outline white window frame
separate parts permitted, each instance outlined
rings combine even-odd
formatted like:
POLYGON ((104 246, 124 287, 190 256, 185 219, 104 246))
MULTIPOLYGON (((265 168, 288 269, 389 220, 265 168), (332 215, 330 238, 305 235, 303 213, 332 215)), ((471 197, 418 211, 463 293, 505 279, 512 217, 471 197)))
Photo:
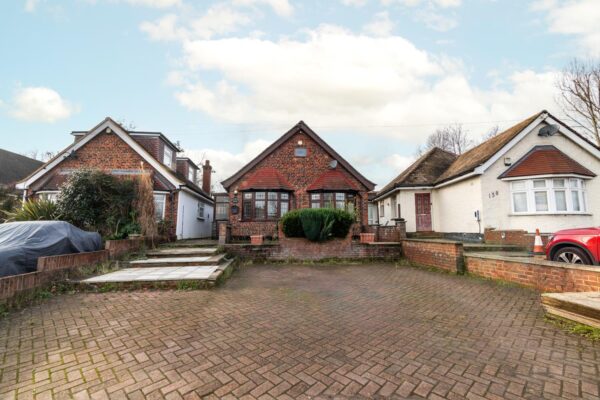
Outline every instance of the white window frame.
POLYGON ((205 220, 205 205, 204 203, 199 201, 197 204, 197 216, 196 216, 198 220, 205 220))
POLYGON ((173 166, 173 150, 167 146, 165 144, 163 152, 163 164, 170 168, 174 167, 173 166))
POLYGON ((160 203, 162 202, 162 212, 160 218, 156 218, 159 220, 163 220, 165 219, 166 211, 166 194, 164 193, 160 193, 154 192, 153 196, 154 196, 155 216, 156 216, 157 199, 159 204, 160 203))
POLYGON ((40 191, 35 194, 40 198, 40 199, 54 203, 56 203, 57 202, 60 191, 52 191, 49 190, 45 191, 40 191))
POLYGON ((190 166, 188 166, 188 180, 194 183, 195 183, 195 169, 190 166))
POLYGON ((590 214, 587 208, 588 206, 586 184, 586 180, 576 176, 556 176, 532 177, 524 179, 512 180, 508 182, 510 186, 510 197, 511 215, 544 215, 567 214, 590 214), (536 211, 535 192, 545 192, 548 203, 548 211, 536 211), (519 212, 515 211, 514 193, 526 193, 527 210, 519 212), (557 210, 555 191, 565 191, 566 211, 557 210), (580 205, 580 211, 574 210, 573 203, 573 193, 577 193, 580 205), (554 180, 565 180, 564 187, 554 186, 554 180), (545 181, 545 187, 534 187, 534 181, 545 181), (514 189, 516 183, 525 183, 525 189, 514 189))

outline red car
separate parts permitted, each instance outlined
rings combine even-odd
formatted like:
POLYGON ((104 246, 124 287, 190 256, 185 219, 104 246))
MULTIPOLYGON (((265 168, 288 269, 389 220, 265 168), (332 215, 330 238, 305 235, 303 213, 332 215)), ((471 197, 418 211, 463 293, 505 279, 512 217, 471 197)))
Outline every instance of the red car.
POLYGON ((546 249, 546 256, 548 260, 577 264, 600 265, 600 227, 592 227, 590 228, 568 229, 559 231, 550 237, 546 249))

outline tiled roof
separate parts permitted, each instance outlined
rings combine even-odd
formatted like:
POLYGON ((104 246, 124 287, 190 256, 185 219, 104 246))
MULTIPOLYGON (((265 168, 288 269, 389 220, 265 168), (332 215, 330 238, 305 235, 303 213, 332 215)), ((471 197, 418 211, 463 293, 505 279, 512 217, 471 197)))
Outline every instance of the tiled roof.
POLYGON ((329 190, 350 191, 359 191, 359 188, 353 183, 340 171, 336 169, 329 169, 318 177, 307 189, 307 191, 329 190))
POLYGON ((436 181, 436 183, 441 183, 452 179, 473 171, 474 169, 488 160, 542 114, 546 113, 546 111, 542 111, 519 123, 468 151, 460 155, 444 173, 436 181))
POLYGON ((1 149, 0 150, 0 185, 10 185, 24 178, 42 165, 43 163, 25 156, 1 149))
POLYGON ((543 145, 541 146, 536 146, 525 155, 500 176, 500 178, 505 178, 529 176, 544 175, 567 174, 576 174, 586 176, 596 176, 594 173, 553 146, 551 145, 543 145))
POLYGON ((241 190, 287 190, 292 191, 293 189, 284 176, 274 168, 268 167, 264 167, 256 171, 243 180, 239 188, 241 190))
POLYGON ((435 147, 422 156, 379 191, 377 197, 381 197, 398 187, 432 186, 436 181, 456 159, 457 155, 435 147))

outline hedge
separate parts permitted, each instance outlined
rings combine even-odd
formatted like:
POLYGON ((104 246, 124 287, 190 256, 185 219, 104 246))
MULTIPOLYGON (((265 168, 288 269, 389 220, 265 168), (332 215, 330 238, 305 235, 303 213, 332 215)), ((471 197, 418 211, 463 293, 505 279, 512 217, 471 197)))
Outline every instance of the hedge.
POLYGON ((342 210, 328 209, 298 209, 289 212, 281 219, 282 229, 286 237, 299 237, 306 238, 312 241, 323 241, 332 237, 339 238, 345 238, 348 234, 351 227, 355 220, 354 214, 342 210))

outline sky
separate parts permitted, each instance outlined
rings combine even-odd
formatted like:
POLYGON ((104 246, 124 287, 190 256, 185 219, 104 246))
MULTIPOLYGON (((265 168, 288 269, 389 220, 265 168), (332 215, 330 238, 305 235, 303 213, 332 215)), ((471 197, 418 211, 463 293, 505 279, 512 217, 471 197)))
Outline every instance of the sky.
POLYGON ((368 178, 381 186, 412 162, 417 148, 431 132, 449 124, 461 123, 475 142, 496 125, 504 129, 545 108, 562 118, 555 84, 558 73, 575 57, 586 59, 600 57, 600 0, 229 0, 207 1, 179 0, 9 0, 0 3, 0 147, 23 154, 59 151, 73 141, 72 130, 89 130, 108 115, 138 130, 160 131, 179 144, 197 162, 208 158, 215 167, 217 181, 228 177, 302 119, 368 178))

